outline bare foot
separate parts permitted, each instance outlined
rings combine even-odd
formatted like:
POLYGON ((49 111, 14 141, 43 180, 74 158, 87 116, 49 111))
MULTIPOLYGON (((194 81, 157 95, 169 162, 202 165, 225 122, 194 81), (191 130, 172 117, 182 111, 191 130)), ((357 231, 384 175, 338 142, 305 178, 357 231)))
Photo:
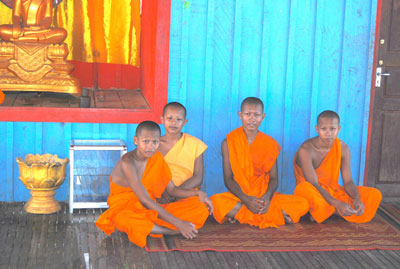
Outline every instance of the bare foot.
POLYGON ((234 222, 235 224, 237 220, 235 218, 231 217, 230 218, 229 216, 228 221, 233 224, 234 222))
POLYGON ((290 216, 285 212, 282 210, 283 216, 286 224, 292 224, 294 223, 290 216))

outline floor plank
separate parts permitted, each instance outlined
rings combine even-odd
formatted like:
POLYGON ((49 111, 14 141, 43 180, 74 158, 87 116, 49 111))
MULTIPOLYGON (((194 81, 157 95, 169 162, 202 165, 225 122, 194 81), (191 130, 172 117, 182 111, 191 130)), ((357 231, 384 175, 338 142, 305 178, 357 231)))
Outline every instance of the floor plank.
POLYGON ((301 252, 216 252, 212 251, 196 252, 148 252, 136 246, 130 242, 126 234, 116 231, 110 237, 97 229, 94 222, 105 209, 84 209, 76 210, 72 216, 68 212, 68 206, 63 202, 61 212, 48 215, 27 214, 23 209, 23 203, 8 203, 0 202, 0 263, 0 268, 86 268, 85 252, 89 258, 89 268, 211 268, 398 268, 400 263, 400 251, 386 250, 351 251, 301 252))

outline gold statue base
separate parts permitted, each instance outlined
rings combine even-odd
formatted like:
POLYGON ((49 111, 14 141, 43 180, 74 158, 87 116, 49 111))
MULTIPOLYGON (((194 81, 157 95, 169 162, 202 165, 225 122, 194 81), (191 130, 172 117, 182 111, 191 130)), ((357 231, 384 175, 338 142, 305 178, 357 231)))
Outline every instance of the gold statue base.
POLYGON ((48 92, 67 93, 79 98, 82 92, 78 80, 71 75, 73 69, 73 65, 65 60, 68 54, 68 48, 65 43, 59 44, 20 43, 18 42, 3 42, 0 42, 0 89, 3 91, 25 91, 48 92))
POLYGON ((49 190, 31 190, 30 192, 32 196, 27 203, 26 203, 24 207, 25 211, 29 213, 40 214, 49 214, 57 212, 61 209, 61 207, 57 200, 54 197, 55 192, 53 188, 49 190))

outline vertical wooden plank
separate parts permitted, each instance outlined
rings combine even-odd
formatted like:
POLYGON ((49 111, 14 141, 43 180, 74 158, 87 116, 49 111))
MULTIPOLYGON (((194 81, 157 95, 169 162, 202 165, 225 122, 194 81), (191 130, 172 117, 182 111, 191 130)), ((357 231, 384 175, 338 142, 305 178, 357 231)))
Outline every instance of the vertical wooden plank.
POLYGON ((260 75, 260 67, 262 59, 261 49, 263 26, 262 22, 263 20, 263 0, 255 0, 251 1, 242 1, 241 5, 237 7, 241 9, 241 29, 239 29, 241 33, 240 46, 240 61, 238 62, 240 71, 239 76, 239 88, 238 103, 240 104, 243 99, 250 96, 255 96, 259 97, 260 75))
POLYGON ((319 87, 320 73, 321 58, 322 42, 322 37, 324 29, 322 24, 324 13, 323 13, 325 2, 321 1, 316 3, 317 7, 316 10, 315 33, 314 51, 313 72, 311 92, 311 104, 310 115, 309 132, 308 137, 312 137, 314 133, 314 128, 317 116, 316 113, 317 113, 318 97, 320 89, 319 87))
POLYGON ((180 83, 181 53, 182 25, 182 1, 171 1, 171 8, 170 41, 169 66, 168 92, 168 101, 175 101, 179 100, 180 87, 180 83))
MULTIPOLYGON (((290 160, 290 156, 284 154, 286 151, 290 151, 290 139, 291 125, 292 103, 293 77, 293 73, 294 57, 295 47, 296 29, 297 5, 299 1, 295 0, 290 2, 290 8, 289 27, 288 39, 286 71, 285 77, 286 79, 286 85, 284 102, 284 111, 285 119, 284 117, 283 141, 282 148, 281 152, 283 153, 282 159, 282 163, 280 171, 280 177, 278 178, 284 179, 289 177, 288 171, 289 171, 290 160)), ((288 185, 287 180, 281 180, 278 189, 280 191, 284 190, 288 185)))
POLYGON ((341 88, 338 102, 339 104, 339 112, 342 117, 341 123, 343 127, 339 135, 346 143, 349 147, 352 154, 351 165, 354 181, 359 183, 360 179, 360 175, 362 131, 362 123, 364 122, 365 100, 366 95, 365 90, 366 84, 371 85, 366 82, 368 61, 368 55, 370 39, 370 26, 369 28, 370 19, 371 1, 346 1, 344 30, 343 41, 343 53, 341 75, 341 88), (355 55, 355 51, 360 52, 355 55))
MULTIPOLYGON (((214 48, 214 44, 213 40, 215 19, 215 0, 207 0, 207 20, 206 31, 205 64, 204 80, 203 109, 203 132, 202 136, 204 141, 208 144, 210 143, 215 144, 218 142, 211 142, 211 118, 212 88, 213 74, 212 70, 214 57, 213 58, 214 48)), ((216 178, 212 170, 211 169, 207 169, 211 153, 210 152, 210 144, 209 147, 204 157, 205 166, 205 170, 203 182, 203 189, 208 191, 210 194, 213 179, 216 178)))
MULTIPOLYGON (((72 138, 72 124, 70 123, 64 123, 64 156, 68 156, 68 158, 70 158, 69 153, 69 149, 72 138)), ((66 179, 64 183, 64 184, 66 188, 66 192, 64 193, 58 192, 60 196, 60 200, 65 200, 63 201, 69 202, 69 198, 70 192, 69 193, 71 181, 70 180, 70 171, 69 166, 66 173, 66 179)), ((71 165, 71 163, 68 164, 71 165)))
POLYGON ((42 154, 43 136, 43 125, 41 122, 37 122, 35 125, 35 149, 33 154, 42 154))
POLYGON ((186 106, 187 92, 187 84, 188 76, 187 78, 188 66, 188 48, 189 44, 188 33, 191 20, 190 11, 191 7, 191 2, 185 0, 182 4, 182 22, 181 20, 182 28, 181 51, 181 59, 180 78, 180 82, 179 99, 182 104, 186 106))
POLYGON ((190 22, 188 34, 188 47, 187 68, 188 66, 187 78, 186 105, 188 120, 184 130, 189 133, 203 140, 202 133, 203 133, 204 121, 203 113, 204 109, 204 97, 205 77, 204 73, 206 72, 205 67, 206 63, 205 58, 207 38, 207 0, 199 0, 190 2, 190 22))
POLYGON ((119 126, 119 139, 125 142, 126 143, 128 139, 133 139, 133 136, 132 138, 128 138, 128 131, 127 124, 121 124, 117 125, 119 126))
POLYGON ((377 0, 371 0, 371 5, 369 17, 370 17, 369 28, 369 43, 367 71, 366 81, 365 88, 365 97, 363 119, 361 127, 362 131, 361 147, 360 160, 360 168, 359 172, 358 185, 364 185, 364 174, 366 163, 367 146, 368 132, 368 128, 370 109, 371 88, 372 76, 373 73, 374 51, 375 37, 376 20, 377 6, 377 0))
POLYGON ((232 109, 231 87, 232 79, 232 66, 233 36, 234 30, 233 19, 235 12, 235 1, 230 1, 216 0, 214 12, 214 32, 209 44, 213 48, 212 55, 212 74, 207 74, 210 81, 210 87, 209 110, 209 120, 205 119, 205 124, 209 125, 210 131, 208 135, 210 138, 203 141, 209 146, 206 152, 207 156, 205 167, 210 180, 212 180, 212 184, 207 184, 210 189, 206 190, 209 194, 226 191, 223 181, 221 165, 222 161, 220 150, 220 146, 222 141, 231 129, 231 117, 237 117, 237 107, 232 109))
MULTIPOLYGON (((96 123, 91 125, 93 126, 93 131, 92 136, 94 140, 99 140, 101 136, 100 130, 100 124, 96 123)), ((106 124, 101 124, 101 125, 105 125, 106 124)))
MULTIPOLYGON (((239 91, 240 73, 240 62, 241 58, 240 57, 242 37, 241 33, 242 29, 242 0, 235 0, 234 22, 233 37, 232 73, 231 78, 232 82, 231 91, 231 111, 239 111, 240 109, 239 91)), ((240 122, 237 116, 232 114, 231 119, 231 124, 230 129, 232 130, 238 127, 240 122)))
MULTIPOLYGON (((288 47, 288 42, 290 19, 290 1, 278 1, 266 0, 264 10, 264 16, 263 27, 268 31, 268 39, 266 40, 268 65, 266 77, 267 88, 265 92, 265 97, 261 92, 262 100, 264 101, 266 117, 263 124, 261 126, 261 130, 272 136, 282 147, 283 143, 283 135, 285 116, 284 107, 285 103, 286 81, 286 62, 288 47)), ((284 152, 282 151, 278 158, 278 164, 279 174, 280 176, 283 165, 283 160, 284 152)))
MULTIPOLYGON (((263 100, 265 107, 266 105, 267 86, 268 68, 270 61, 268 55, 268 39, 269 35, 268 34, 271 29, 269 21, 268 0, 263 0, 262 11, 262 18, 261 27, 262 31, 261 38, 261 51, 260 55, 259 76, 259 81, 257 97, 258 95, 262 101, 263 100)), ((264 109, 266 110, 266 106, 264 109)))

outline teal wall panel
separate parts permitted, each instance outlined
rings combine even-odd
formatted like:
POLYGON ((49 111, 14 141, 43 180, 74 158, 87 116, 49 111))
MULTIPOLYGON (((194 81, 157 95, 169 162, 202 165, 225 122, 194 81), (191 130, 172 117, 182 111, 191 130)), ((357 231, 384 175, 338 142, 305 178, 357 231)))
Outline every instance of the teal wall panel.
MULTIPOLYGON (((278 160, 280 180, 279 192, 291 193, 295 186, 293 171, 293 156, 302 142, 316 134, 314 128, 317 115, 323 110, 329 109, 337 111, 341 117, 342 127, 339 137, 349 145, 352 152, 352 167, 354 180, 361 185, 363 181, 370 96, 370 91, 376 10, 376 0, 333 0, 325 1, 303 0, 251 0, 171 0, 171 19, 168 100, 181 102, 187 107, 189 120, 184 130, 202 139, 209 147, 205 155, 205 188, 209 194, 225 191, 222 175, 220 146, 227 133, 241 124, 237 114, 241 101, 247 96, 258 96, 264 101, 266 117, 260 129, 275 138, 283 148, 278 160)), ((19 173, 15 158, 30 153, 52 153, 64 158, 69 156, 69 140, 74 139, 123 139, 131 151, 134 147, 133 138, 137 124, 46 123, 0 122, 0 153, 0 201, 26 201, 30 196, 28 191, 18 179, 19 173)), ((69 183, 68 178, 56 193, 56 199, 67 201, 69 183)))

